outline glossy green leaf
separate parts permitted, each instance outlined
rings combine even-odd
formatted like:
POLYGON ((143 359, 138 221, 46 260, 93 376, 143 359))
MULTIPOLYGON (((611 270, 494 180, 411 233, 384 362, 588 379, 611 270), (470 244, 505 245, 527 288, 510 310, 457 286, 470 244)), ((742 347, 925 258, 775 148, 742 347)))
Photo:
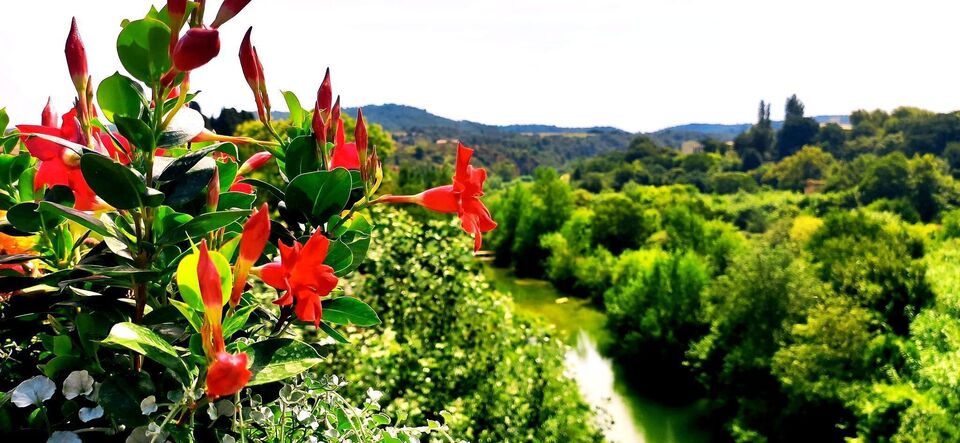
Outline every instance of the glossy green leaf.
POLYGON ((281 91, 289 110, 289 118, 292 127, 300 127, 304 122, 305 113, 298 97, 292 91, 281 91))
POLYGON ((216 150, 217 146, 213 145, 196 151, 191 151, 181 156, 174 159, 163 168, 162 172, 158 175, 157 179, 161 181, 168 181, 175 180, 185 174, 189 171, 209 154, 216 150))
POLYGON ((104 115, 109 121, 114 122, 116 116, 135 118, 139 117, 145 100, 143 94, 143 90, 140 84, 117 72, 101 81, 97 91, 97 100, 104 115))
POLYGON ((334 324, 347 325, 351 324, 364 327, 376 325, 380 323, 380 319, 374 310, 361 300, 351 297, 339 297, 322 301, 323 311, 323 320, 334 324))
POLYGON ((108 336, 100 343, 107 345, 123 347, 145 356, 157 362, 171 370, 178 380, 185 385, 189 385, 191 376, 185 362, 181 359, 172 346, 151 330, 130 322, 123 322, 113 326, 108 336))
POLYGON ((285 171, 287 177, 292 179, 302 174, 318 171, 320 168, 320 161, 319 152, 315 142, 312 136, 301 136, 292 140, 286 150, 285 171))
POLYGON ((272 195, 279 200, 283 200, 285 196, 284 192, 272 184, 260 180, 254 179, 244 179, 239 182, 249 184, 262 191, 265 191, 272 195))
POLYGON ((287 187, 285 195, 285 200, 288 210, 298 210, 305 215, 313 226, 321 226, 332 216, 343 210, 349 198, 351 187, 350 172, 343 168, 338 168, 332 171, 320 171, 300 175, 291 181, 287 187))
POLYGON ((253 375, 247 386, 254 386, 284 380, 297 375, 321 363, 322 359, 314 348, 307 344, 293 339, 279 338, 281 339, 270 339, 255 343, 250 346, 250 356, 253 361, 250 369, 253 375))
POLYGON ((230 316, 224 319, 223 324, 223 332, 225 337, 229 338, 235 333, 241 330, 246 324, 250 315, 258 306, 254 304, 249 304, 240 307, 230 316))
POLYGON ((182 107, 173 118, 170 123, 159 136, 157 144, 158 147, 167 147, 183 145, 198 136, 204 129, 204 120, 202 115, 195 110, 187 107, 182 107))
MULTIPOLYGON (((182 298, 187 305, 196 311, 204 312, 204 306, 200 290, 197 268, 199 263, 199 250, 198 250, 182 258, 177 268, 176 282, 182 298)), ((209 251, 210 256, 220 276, 224 304, 228 301, 232 287, 233 278, 230 263, 223 255, 216 251, 209 251)))
POLYGON ((321 322, 320 328, 332 338, 339 343, 344 344, 348 344, 350 343, 348 339, 325 322, 321 322))
POLYGON ((60 218, 52 215, 44 215, 39 210, 39 204, 32 202, 23 202, 15 205, 8 210, 6 214, 7 221, 15 228, 20 231, 33 233, 42 231, 45 226, 48 230, 54 227, 59 223, 60 218))
POLYGON ((7 113, 6 108, 0 108, 0 135, 4 134, 9 123, 9 117, 7 113))
POLYGON ((147 84, 154 84, 171 68, 172 62, 169 53, 171 31, 167 25, 158 20, 146 18, 128 23, 121 31, 117 40, 117 50, 119 58, 125 69, 134 77, 147 84))
POLYGON ((131 169, 118 163, 107 157, 97 154, 86 154, 81 157, 80 165, 83 176, 92 190, 107 203, 118 209, 132 209, 147 205, 147 190, 142 177, 131 169))
POLYGON ((146 123, 136 117, 115 116, 115 122, 118 132, 126 138, 135 147, 139 150, 145 152, 149 152, 155 148, 155 141, 152 129, 146 123))
POLYGON ((195 310, 188 304, 171 298, 169 301, 171 305, 175 307, 195 330, 195 332, 200 332, 202 324, 202 318, 199 312, 195 310))
POLYGON ((158 243, 162 244, 173 243, 200 236, 229 225, 250 214, 251 210, 229 210, 202 214, 179 226, 168 230, 160 239, 158 243))
POLYGON ((113 234, 101 220, 95 218, 89 214, 57 203, 47 201, 39 202, 39 211, 68 219, 102 236, 107 237, 113 236, 113 234))

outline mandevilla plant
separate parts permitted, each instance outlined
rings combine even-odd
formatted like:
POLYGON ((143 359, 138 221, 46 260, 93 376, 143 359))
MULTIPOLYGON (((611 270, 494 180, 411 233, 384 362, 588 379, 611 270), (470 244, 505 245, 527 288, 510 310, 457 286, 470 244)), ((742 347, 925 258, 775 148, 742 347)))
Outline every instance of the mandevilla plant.
POLYGON ((189 105, 198 93, 191 91, 190 74, 220 54, 219 28, 227 25, 250 1, 225 0, 210 26, 205 24, 206 1, 169 0, 162 10, 151 9, 143 19, 125 21, 117 39, 117 53, 127 75, 117 72, 94 85, 76 20, 71 25, 65 49, 70 77, 78 93, 73 108, 59 119, 49 100, 38 125, 19 125, 7 135, 8 118, 0 109, 0 210, 0 331, 4 338, 0 380, 13 388, 0 398, 0 433, 58 442, 76 442, 82 439, 133 441, 411 441, 428 432, 446 433, 443 424, 404 429, 379 412, 374 389, 364 407, 353 407, 335 393, 341 383, 308 371, 323 362, 315 346, 296 339, 287 329, 296 322, 322 331, 337 342, 347 343, 337 326, 369 327, 381 323, 376 313, 360 299, 345 295, 339 283, 365 261, 375 220, 369 209, 374 204, 415 203, 440 212, 457 214, 479 250, 482 235, 496 226, 480 199, 486 171, 469 166, 472 150, 460 145, 453 183, 412 196, 376 196, 384 177, 375 145, 370 147, 361 110, 352 142, 348 142, 328 70, 320 86, 312 112, 303 108, 295 94, 283 92, 293 125, 281 134, 274 129, 264 71, 248 30, 240 46, 240 66, 255 99, 259 118, 272 140, 222 136, 204 129, 203 117, 189 105), (281 186, 243 177, 272 161, 278 165, 281 186), (273 304, 262 304, 250 289, 268 287, 278 291, 273 304), (239 163, 237 146, 243 144, 263 149, 239 163))

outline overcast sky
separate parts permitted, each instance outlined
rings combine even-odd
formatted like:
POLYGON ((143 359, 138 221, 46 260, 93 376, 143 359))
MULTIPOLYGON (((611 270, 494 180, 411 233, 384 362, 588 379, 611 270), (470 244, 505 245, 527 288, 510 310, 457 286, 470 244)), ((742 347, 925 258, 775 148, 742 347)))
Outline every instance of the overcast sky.
MULTIPOLYGON (((540 123, 568 126, 610 125, 634 131, 649 131, 676 124, 695 122, 733 123, 754 121, 757 102, 763 98, 774 103, 773 118, 782 117, 784 97, 797 92, 810 114, 845 114, 856 108, 883 108, 910 105, 941 111, 960 109, 960 1, 744 0, 253 0, 246 10, 222 29, 222 55, 193 74, 193 85, 203 91, 198 100, 207 113, 223 106, 254 109, 252 96, 244 83, 236 54, 244 31, 251 24, 276 109, 284 108, 280 89, 290 89, 309 102, 321 80, 325 66, 331 66, 334 86, 346 106, 397 103, 419 107, 442 116, 493 124, 540 123)), ((77 16, 96 82, 121 68, 114 49, 121 19, 142 17, 149 2, 136 0, 3 0, 0 19, 0 107, 6 106, 14 122, 36 122, 48 94, 62 111, 73 99, 62 49, 72 15, 77 16)), ((210 0, 210 21, 220 1, 210 0)))

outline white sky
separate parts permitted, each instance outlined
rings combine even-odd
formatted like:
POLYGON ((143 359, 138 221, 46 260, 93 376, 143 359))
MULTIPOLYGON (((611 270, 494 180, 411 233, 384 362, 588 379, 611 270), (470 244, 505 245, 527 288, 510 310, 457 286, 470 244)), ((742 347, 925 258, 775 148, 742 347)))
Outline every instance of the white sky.
MULTIPOLYGON (((781 116, 784 98, 797 92, 810 114, 844 114, 856 108, 892 108, 904 104, 942 111, 960 109, 959 1, 757 0, 255 0, 222 30, 221 56, 193 75, 193 85, 204 91, 199 100, 207 114, 224 106, 254 109, 252 97, 243 80, 236 53, 244 30, 254 24, 253 38, 264 65, 275 109, 284 109, 280 89, 295 90, 304 102, 312 100, 327 65, 332 69, 335 93, 342 94, 345 106, 388 103, 412 105, 446 117, 496 124, 539 123, 572 126, 611 125, 634 131, 648 131, 688 122, 753 122, 759 99, 774 102, 774 118, 781 116)), ((0 107, 6 106, 14 122, 36 122, 49 94, 61 112, 70 104, 73 94, 62 53, 71 15, 77 16, 96 82, 122 68, 114 50, 120 19, 142 17, 148 2, 132 0, 4 0, 0 12, 0 107)), ((208 21, 220 2, 210 0, 208 21)))

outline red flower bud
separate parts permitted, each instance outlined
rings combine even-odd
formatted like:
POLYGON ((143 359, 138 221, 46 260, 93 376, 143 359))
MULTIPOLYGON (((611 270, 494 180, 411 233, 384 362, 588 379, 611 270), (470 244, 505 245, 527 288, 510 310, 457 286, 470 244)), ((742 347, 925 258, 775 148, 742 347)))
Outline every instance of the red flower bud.
MULTIPOLYGON (((223 297, 219 272, 210 257, 205 240, 203 240, 200 245, 199 251, 198 272, 199 286, 207 317, 211 317, 217 319, 221 318, 221 311, 223 304, 223 297)), ((215 323, 219 324, 219 320, 215 323)))
MULTIPOLYGON (((167 0, 167 10, 172 22, 175 24, 180 23, 186 11, 187 0, 167 0)), ((177 29, 173 32, 177 32, 180 30, 177 29)))
POLYGON ((316 143, 323 147, 326 143, 327 137, 326 127, 326 123, 323 118, 322 113, 322 109, 320 108, 319 101, 315 106, 312 121, 312 127, 316 143))
POLYGON ((43 127, 59 128, 58 120, 58 116, 53 106, 51 98, 48 98, 48 101, 42 113, 41 123, 43 127))
POLYGON ((212 25, 213 28, 217 28, 224 24, 235 16, 244 8, 249 4, 251 0, 225 0, 222 4, 212 25))
POLYGON ((236 276, 230 299, 231 306, 236 306, 239 302, 251 266, 259 259, 268 240, 270 232, 269 208, 265 202, 259 209, 254 211, 243 227, 241 241, 239 247, 240 251, 234 272, 236 276))
POLYGON ((252 31, 252 27, 250 27, 243 38, 240 48, 239 55, 241 66, 245 79, 256 95, 259 88, 259 80, 261 75, 259 71, 259 66, 250 39, 252 31))
POLYGON ((366 127, 362 112, 362 109, 358 108, 355 130, 355 142, 361 159, 365 159, 368 146, 368 136, 366 127))
POLYGON ((212 28, 200 27, 189 29, 179 41, 176 46, 173 53, 173 61, 174 65, 177 70, 187 72, 203 66, 219 54, 220 49, 219 30, 212 28))
POLYGON ((245 175, 262 167, 272 158, 272 154, 268 152, 264 151, 263 152, 259 152, 253 155, 242 164, 237 173, 239 175, 245 175))
POLYGON ((241 353, 234 355, 224 351, 216 354, 214 359, 208 368, 206 379, 206 395, 212 399, 233 395, 240 391, 249 381, 252 375, 251 371, 247 369, 248 357, 246 353, 241 353))
POLYGON ((207 209, 212 212, 217 210, 220 196, 220 184, 218 168, 214 168, 214 173, 208 186, 207 197, 207 209))
POLYGON ((72 80, 79 94, 81 95, 85 94, 85 88, 83 84, 87 80, 88 72, 87 59, 85 49, 78 30, 76 19, 73 18, 70 31, 65 46, 65 51, 69 72, 72 80))
POLYGON ((328 112, 331 110, 332 102, 332 85, 329 68, 327 68, 324 78, 318 91, 317 100, 317 104, 320 109, 328 112))

